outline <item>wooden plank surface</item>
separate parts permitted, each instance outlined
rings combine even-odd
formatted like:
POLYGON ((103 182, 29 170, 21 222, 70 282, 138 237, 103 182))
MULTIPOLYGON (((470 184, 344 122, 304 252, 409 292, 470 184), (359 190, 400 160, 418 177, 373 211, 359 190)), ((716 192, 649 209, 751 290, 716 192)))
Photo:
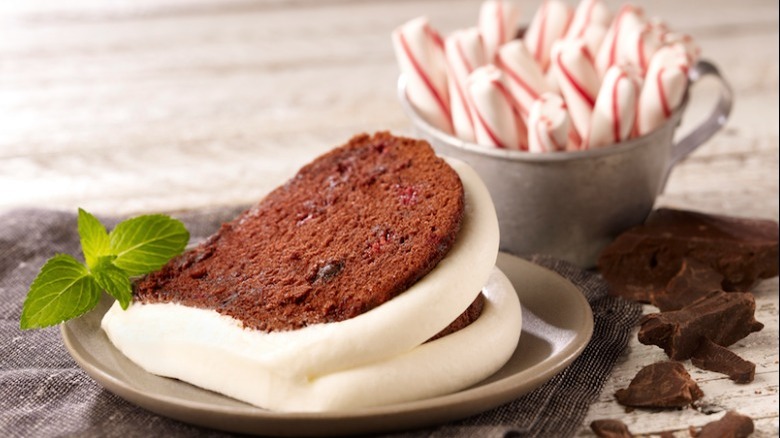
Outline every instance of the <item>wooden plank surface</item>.
MULTIPOLYGON (((48 207, 73 211, 80 206, 99 214, 124 214, 252 203, 289 177, 300 165, 358 132, 389 129, 397 133, 412 133, 395 97, 397 69, 390 44, 389 32, 405 20, 425 14, 442 33, 474 24, 480 1, 287 1, 147 0, 116 2, 85 0, 65 2, 37 0, 0 3, 0 211, 23 207, 48 207)), ((663 17, 673 29, 692 34, 701 45, 704 56, 719 66, 735 92, 735 107, 726 128, 674 170, 659 204, 734 215, 778 220, 778 4, 766 0, 662 1, 643 5, 649 15, 663 17)), ((705 392, 705 409, 656 413, 626 412, 611 397, 616 389, 625 387, 639 368, 664 356, 659 349, 633 342, 584 422, 581 436, 592 435, 587 426, 592 419, 612 417, 624 419, 634 433, 649 434, 671 429, 686 437, 688 425, 699 426, 734 408, 756 418, 757 436, 778 436, 778 282, 776 278, 762 283, 756 291, 759 318, 767 328, 743 340, 734 350, 758 364, 756 381, 740 386, 711 373, 693 371, 705 392)), ((697 86, 681 132, 693 125, 711 106, 717 87, 706 80, 697 86)), ((527 23, 539 1, 520 2, 527 23)))

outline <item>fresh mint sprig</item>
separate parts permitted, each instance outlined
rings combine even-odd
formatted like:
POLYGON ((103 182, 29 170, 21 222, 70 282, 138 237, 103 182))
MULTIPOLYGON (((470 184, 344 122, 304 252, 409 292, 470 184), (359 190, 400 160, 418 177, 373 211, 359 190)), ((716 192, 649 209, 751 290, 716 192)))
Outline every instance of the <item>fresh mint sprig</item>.
POLYGON ((118 300, 123 310, 128 307, 132 299, 132 277, 148 273, 160 268, 169 260, 183 251, 189 239, 189 233, 180 221, 159 214, 139 216, 121 222, 109 233, 99 220, 83 209, 78 210, 78 230, 85 263, 83 264, 71 255, 57 254, 46 262, 31 285, 24 303, 20 323, 22 329, 40 328, 54 325, 79 316, 94 308, 99 301, 101 289, 118 300))

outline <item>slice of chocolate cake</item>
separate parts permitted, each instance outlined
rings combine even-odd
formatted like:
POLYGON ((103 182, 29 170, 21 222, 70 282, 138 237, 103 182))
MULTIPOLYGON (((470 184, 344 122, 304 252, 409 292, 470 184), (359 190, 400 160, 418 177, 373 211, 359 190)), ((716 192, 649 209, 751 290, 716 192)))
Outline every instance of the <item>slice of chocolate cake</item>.
POLYGON ((172 377, 269 409, 289 411, 314 411, 358 408, 418 399, 450 392, 478 382, 499 369, 513 353, 520 334, 520 306, 511 283, 494 266, 498 250, 498 225, 492 201, 478 175, 464 163, 437 158, 426 142, 380 134, 358 136, 302 168, 295 177, 229 223, 208 240, 136 283, 133 304, 125 311, 114 305, 105 316, 101 325, 114 346, 150 373, 172 377))
POLYGON ((267 331, 297 329, 311 324, 342 321, 363 313, 391 299, 429 272, 448 252, 460 228, 464 209, 463 189, 458 174, 422 142, 381 133, 354 137, 349 143, 322 156, 302 169, 286 184, 273 191, 261 202, 221 228, 209 241, 188 252, 138 283, 135 289, 135 300, 146 303, 175 302, 189 306, 213 309, 241 321, 247 327, 267 331))

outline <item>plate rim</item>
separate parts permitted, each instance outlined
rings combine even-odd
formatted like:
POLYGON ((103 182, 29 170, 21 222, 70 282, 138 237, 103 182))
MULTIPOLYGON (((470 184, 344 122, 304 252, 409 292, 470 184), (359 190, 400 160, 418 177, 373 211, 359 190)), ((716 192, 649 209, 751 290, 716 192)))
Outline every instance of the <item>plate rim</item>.
MULTIPOLYGON (((574 336, 563 348, 523 370, 487 383, 479 383, 457 392, 420 400, 348 411, 304 412, 276 412, 253 406, 220 406, 147 391, 119 378, 101 366, 90 361, 84 355, 95 356, 76 345, 80 340, 70 327, 79 323, 80 318, 60 324, 60 332, 68 353, 87 374, 105 389, 126 400, 151 412, 191 424, 231 432, 256 433, 260 424, 275 426, 274 434, 302 436, 328 436, 332 434, 384 432, 403 430, 433 425, 485 411, 508 402, 534 390, 555 376, 580 356, 592 337, 594 324, 592 311, 585 297, 575 285, 554 271, 519 257, 501 252, 497 264, 502 260, 527 269, 543 271, 563 285, 560 290, 575 302, 580 311, 581 325, 574 336), (372 419, 394 417, 409 415, 400 427, 373 427, 372 419), (350 419, 351 424, 336 429, 318 430, 322 427, 331 427, 350 419), (468 409, 469 405, 478 400, 482 401, 480 411, 468 409), (299 422, 306 422, 309 427, 288 429, 291 425, 300 426, 299 422), (223 422, 225 415, 236 422, 223 422)), ((115 348, 105 337, 109 348, 115 348)), ((524 320, 527 310, 524 306, 523 311, 524 320)), ((270 432, 266 426, 262 433, 270 432)), ((177 382, 184 385, 191 385, 185 382, 177 382)))

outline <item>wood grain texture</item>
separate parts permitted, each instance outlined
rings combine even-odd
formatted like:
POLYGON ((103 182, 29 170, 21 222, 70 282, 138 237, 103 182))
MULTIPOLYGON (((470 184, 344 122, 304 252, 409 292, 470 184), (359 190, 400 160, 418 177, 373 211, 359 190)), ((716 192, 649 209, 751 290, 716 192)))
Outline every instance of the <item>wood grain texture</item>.
MULTIPOLYGON (((395 25, 424 14, 443 32, 475 24, 479 1, 341 1, 141 0, 113 2, 36 0, 0 3, 0 211, 21 207, 47 207, 74 211, 79 206, 101 214, 126 214, 252 203, 293 174, 302 164, 359 132, 385 129, 412 134, 395 96, 396 68, 389 36, 395 25)), ((644 4, 647 15, 663 17, 673 29, 692 34, 702 47, 703 56, 717 64, 734 89, 735 105, 727 127, 675 168, 657 204, 730 215, 778 219, 778 4, 764 0, 663 1, 644 4)), ((625 386, 641 367, 665 357, 660 349, 632 342, 582 426, 581 436, 592 436, 587 424, 597 418, 620 418, 636 434, 655 434, 669 430, 686 437, 688 426, 700 426, 732 408, 755 418, 758 437, 778 436, 778 281, 774 279, 761 283, 755 292, 758 305, 757 318, 766 328, 735 345, 734 351, 757 364, 755 382, 739 386, 722 376, 688 367, 705 392, 702 408, 653 413, 638 410, 628 413, 613 400, 614 391, 625 386)), ((717 88, 709 81, 697 85, 680 133, 694 125, 711 107, 717 88)), ((540 1, 520 2, 527 23, 540 1)))

